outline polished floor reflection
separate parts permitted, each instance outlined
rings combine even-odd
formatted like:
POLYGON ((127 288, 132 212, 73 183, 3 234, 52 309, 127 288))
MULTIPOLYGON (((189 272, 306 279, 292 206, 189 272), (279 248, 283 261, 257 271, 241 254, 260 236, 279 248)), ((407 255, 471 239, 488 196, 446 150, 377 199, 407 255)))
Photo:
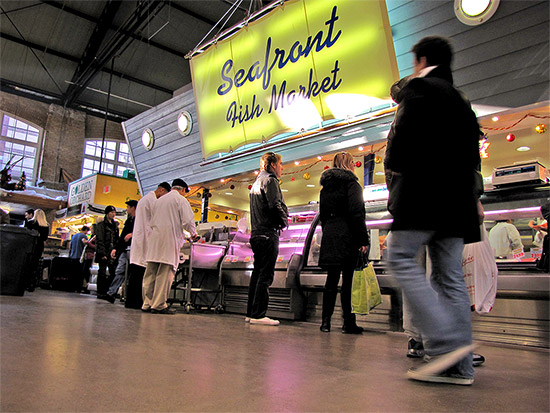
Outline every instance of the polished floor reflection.
POLYGON ((417 383, 406 379, 405 370, 419 362, 406 358, 406 337, 400 333, 367 332, 361 336, 342 335, 338 330, 325 335, 315 324, 283 321, 280 327, 246 325, 241 315, 202 313, 157 315, 126 309, 118 302, 114 305, 91 296, 52 291, 38 290, 23 297, 0 296, 1 332, 0 411, 50 412, 105 411, 151 412, 164 411, 251 411, 256 412, 279 411, 301 412, 320 411, 376 411, 399 412, 406 411, 499 412, 512 411, 549 412, 549 351, 480 344, 479 350, 487 359, 485 365, 476 369, 476 378, 473 387, 417 383))

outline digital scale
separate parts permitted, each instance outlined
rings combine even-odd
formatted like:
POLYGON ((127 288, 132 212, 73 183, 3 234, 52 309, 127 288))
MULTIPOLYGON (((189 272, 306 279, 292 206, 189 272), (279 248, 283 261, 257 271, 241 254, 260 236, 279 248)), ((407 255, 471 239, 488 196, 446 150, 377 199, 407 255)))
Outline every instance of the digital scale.
POLYGON ((538 162, 534 161, 508 166, 495 168, 492 175, 492 183, 494 187, 499 187, 517 184, 530 184, 545 183, 549 182, 550 178, 548 171, 545 167, 538 162))

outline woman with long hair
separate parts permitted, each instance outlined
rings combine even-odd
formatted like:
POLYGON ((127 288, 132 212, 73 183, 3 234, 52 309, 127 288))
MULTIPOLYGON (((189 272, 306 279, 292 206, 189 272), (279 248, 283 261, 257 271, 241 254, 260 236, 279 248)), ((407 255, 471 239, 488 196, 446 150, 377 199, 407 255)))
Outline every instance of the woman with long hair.
POLYGON ((320 328, 322 332, 329 332, 331 328, 331 320, 334 310, 340 276, 342 274, 341 301, 343 320, 342 332, 348 334, 361 334, 363 329, 356 325, 356 316, 352 313, 351 302, 351 291, 353 275, 360 253, 367 253, 370 242, 368 233, 365 223, 365 212, 362 189, 354 172, 355 166, 352 155, 346 152, 342 152, 335 155, 333 161, 333 167, 323 172, 320 179, 320 183, 323 187, 320 194, 320 219, 323 232, 320 250, 319 265, 327 271, 327 275, 323 297, 322 324, 320 328))
POLYGON ((31 263, 31 268, 28 277, 28 283, 27 290, 32 292, 38 284, 41 273, 41 263, 40 259, 43 253, 46 241, 49 235, 49 224, 46 218, 44 211, 40 209, 34 210, 34 216, 28 223, 27 228, 31 230, 36 230, 39 234, 39 238, 36 245, 31 263))

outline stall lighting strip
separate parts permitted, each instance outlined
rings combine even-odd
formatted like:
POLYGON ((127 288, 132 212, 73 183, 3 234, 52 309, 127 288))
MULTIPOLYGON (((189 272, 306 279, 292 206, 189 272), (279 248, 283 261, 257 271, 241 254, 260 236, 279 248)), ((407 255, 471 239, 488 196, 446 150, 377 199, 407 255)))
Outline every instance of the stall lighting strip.
POLYGON ((485 216, 490 215, 495 215, 506 214, 512 212, 528 212, 530 213, 535 212, 539 212, 540 214, 540 207, 529 207, 525 208, 520 208, 512 210, 508 209, 502 210, 489 211, 485 211, 485 216))

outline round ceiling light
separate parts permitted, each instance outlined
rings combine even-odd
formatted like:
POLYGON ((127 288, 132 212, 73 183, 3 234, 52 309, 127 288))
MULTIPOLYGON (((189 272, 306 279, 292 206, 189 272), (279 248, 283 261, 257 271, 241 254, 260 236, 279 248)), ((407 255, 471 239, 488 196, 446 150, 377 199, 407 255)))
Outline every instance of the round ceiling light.
POLYGON ((144 130, 141 136, 141 140, 144 147, 149 151, 153 148, 154 144, 154 135, 152 130, 148 128, 144 130))
POLYGON ((191 115, 190 113, 186 111, 182 111, 178 116, 177 123, 178 131, 179 131, 181 135, 186 136, 191 132, 193 124, 191 115))
POLYGON ((455 0, 454 7, 455 14, 462 23, 472 26, 482 24, 491 18, 497 10, 500 0, 455 0))

